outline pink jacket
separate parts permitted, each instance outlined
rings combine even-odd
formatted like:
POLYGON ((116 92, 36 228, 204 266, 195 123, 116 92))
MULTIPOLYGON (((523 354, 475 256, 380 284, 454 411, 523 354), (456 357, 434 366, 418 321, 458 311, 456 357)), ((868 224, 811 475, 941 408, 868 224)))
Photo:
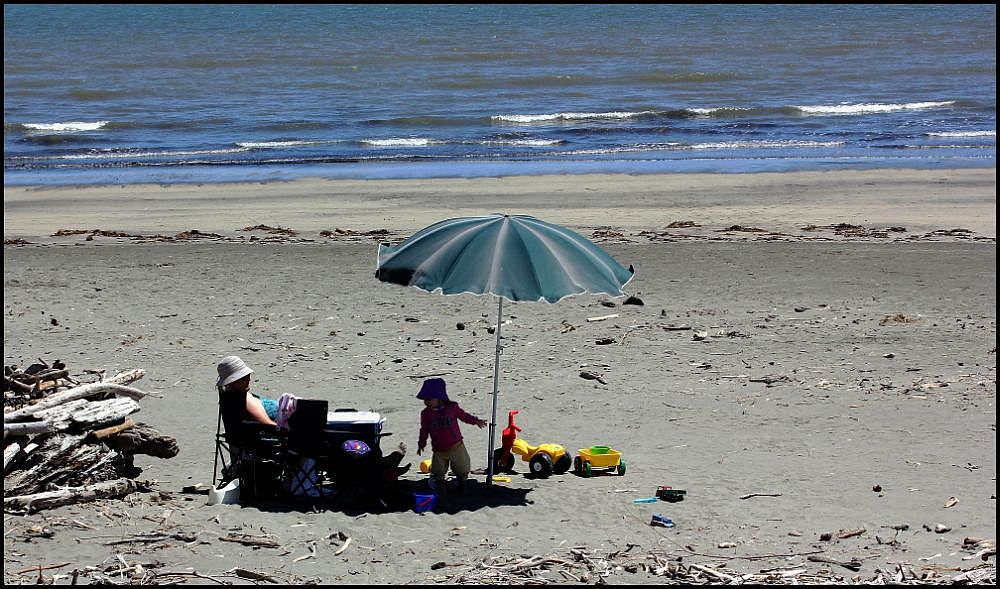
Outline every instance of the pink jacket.
POLYGON ((431 440, 431 444, 433 452, 446 452, 463 440, 458 421, 460 420, 470 424, 476 424, 477 418, 466 412, 454 401, 447 401, 440 409, 424 408, 421 412, 420 417, 421 425, 419 435, 418 448, 424 448, 428 434, 431 440))

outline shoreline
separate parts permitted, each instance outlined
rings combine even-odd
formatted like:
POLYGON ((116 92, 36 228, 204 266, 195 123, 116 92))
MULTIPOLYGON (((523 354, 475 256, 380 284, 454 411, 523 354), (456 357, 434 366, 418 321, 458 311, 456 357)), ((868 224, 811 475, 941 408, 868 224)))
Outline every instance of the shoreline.
POLYGON ((607 175, 603 174, 390 180, 331 180, 323 179, 186 185, 17 186, 4 188, 4 240, 46 238, 61 230, 100 230, 142 234, 172 234, 191 230, 232 236, 246 227, 261 225, 314 233, 338 229, 359 232, 381 229, 406 235, 443 218, 497 212, 531 215, 578 230, 602 228, 628 232, 661 230, 670 223, 687 222, 716 229, 737 225, 752 226, 770 232, 795 232, 808 225, 819 226, 845 224, 875 228, 904 227, 910 233, 962 228, 985 238, 996 238, 996 168, 939 170, 888 169, 884 170, 734 174, 607 175))
POLYGON ((126 167, 109 174, 108 169, 96 169, 78 172, 68 178, 44 174, 41 181, 32 181, 40 176, 36 171, 8 170, 5 175, 5 187, 55 186, 158 185, 163 184, 180 185, 291 182, 304 179, 345 180, 472 180, 485 178, 608 175, 621 176, 714 174, 737 175, 791 173, 819 173, 847 171, 995 169, 995 158, 960 162, 952 160, 946 165, 921 165, 889 158, 882 160, 863 160, 847 163, 810 165, 750 158, 727 160, 624 160, 562 162, 553 160, 495 161, 441 160, 437 161, 381 163, 359 161, 352 163, 320 164, 265 164, 208 170, 198 169, 159 175, 144 167, 126 167))

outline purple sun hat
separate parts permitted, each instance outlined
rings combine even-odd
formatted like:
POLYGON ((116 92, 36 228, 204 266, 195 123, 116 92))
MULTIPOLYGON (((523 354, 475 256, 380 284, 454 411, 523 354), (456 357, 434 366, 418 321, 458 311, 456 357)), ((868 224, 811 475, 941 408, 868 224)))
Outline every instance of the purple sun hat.
POLYGON ((443 401, 449 401, 446 391, 446 385, 444 380, 440 378, 431 378, 424 381, 420 390, 416 397, 423 400, 432 399, 439 399, 443 401))

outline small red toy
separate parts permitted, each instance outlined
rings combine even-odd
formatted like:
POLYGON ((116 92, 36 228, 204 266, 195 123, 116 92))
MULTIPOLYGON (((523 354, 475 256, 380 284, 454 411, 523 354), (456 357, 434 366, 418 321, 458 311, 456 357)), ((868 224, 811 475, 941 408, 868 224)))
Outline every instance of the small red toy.
POLYGON ((511 410, 508 416, 508 426, 503 430, 501 440, 501 447, 494 452, 494 467, 493 472, 512 472, 515 460, 512 453, 512 449, 515 441, 517 433, 523 430, 514 424, 514 416, 520 412, 517 410, 511 410))

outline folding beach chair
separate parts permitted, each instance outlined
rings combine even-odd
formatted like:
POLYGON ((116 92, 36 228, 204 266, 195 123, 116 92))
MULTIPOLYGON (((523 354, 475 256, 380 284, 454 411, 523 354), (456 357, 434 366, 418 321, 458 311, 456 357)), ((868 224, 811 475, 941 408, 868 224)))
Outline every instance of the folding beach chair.
POLYGON ((324 400, 297 399, 295 412, 288 418, 288 425, 285 466, 283 484, 286 491, 295 496, 323 497, 323 484, 325 480, 325 471, 328 463, 329 449, 325 432, 327 422, 328 402, 324 400))
POLYGON ((219 413, 216 437, 215 462, 213 473, 213 481, 218 489, 234 479, 240 479, 240 501, 250 501, 275 498, 280 490, 279 482, 285 469, 285 438, 274 426, 247 419, 245 404, 245 393, 226 393, 219 388, 219 413))
POLYGON ((223 391, 222 387, 218 387, 218 395, 219 401, 217 430, 215 438, 215 456, 212 480, 216 487, 222 487, 239 476, 234 466, 238 459, 240 452, 238 445, 234 445, 231 440, 236 441, 238 425, 242 414, 246 409, 238 404, 232 395, 228 395, 223 391))

